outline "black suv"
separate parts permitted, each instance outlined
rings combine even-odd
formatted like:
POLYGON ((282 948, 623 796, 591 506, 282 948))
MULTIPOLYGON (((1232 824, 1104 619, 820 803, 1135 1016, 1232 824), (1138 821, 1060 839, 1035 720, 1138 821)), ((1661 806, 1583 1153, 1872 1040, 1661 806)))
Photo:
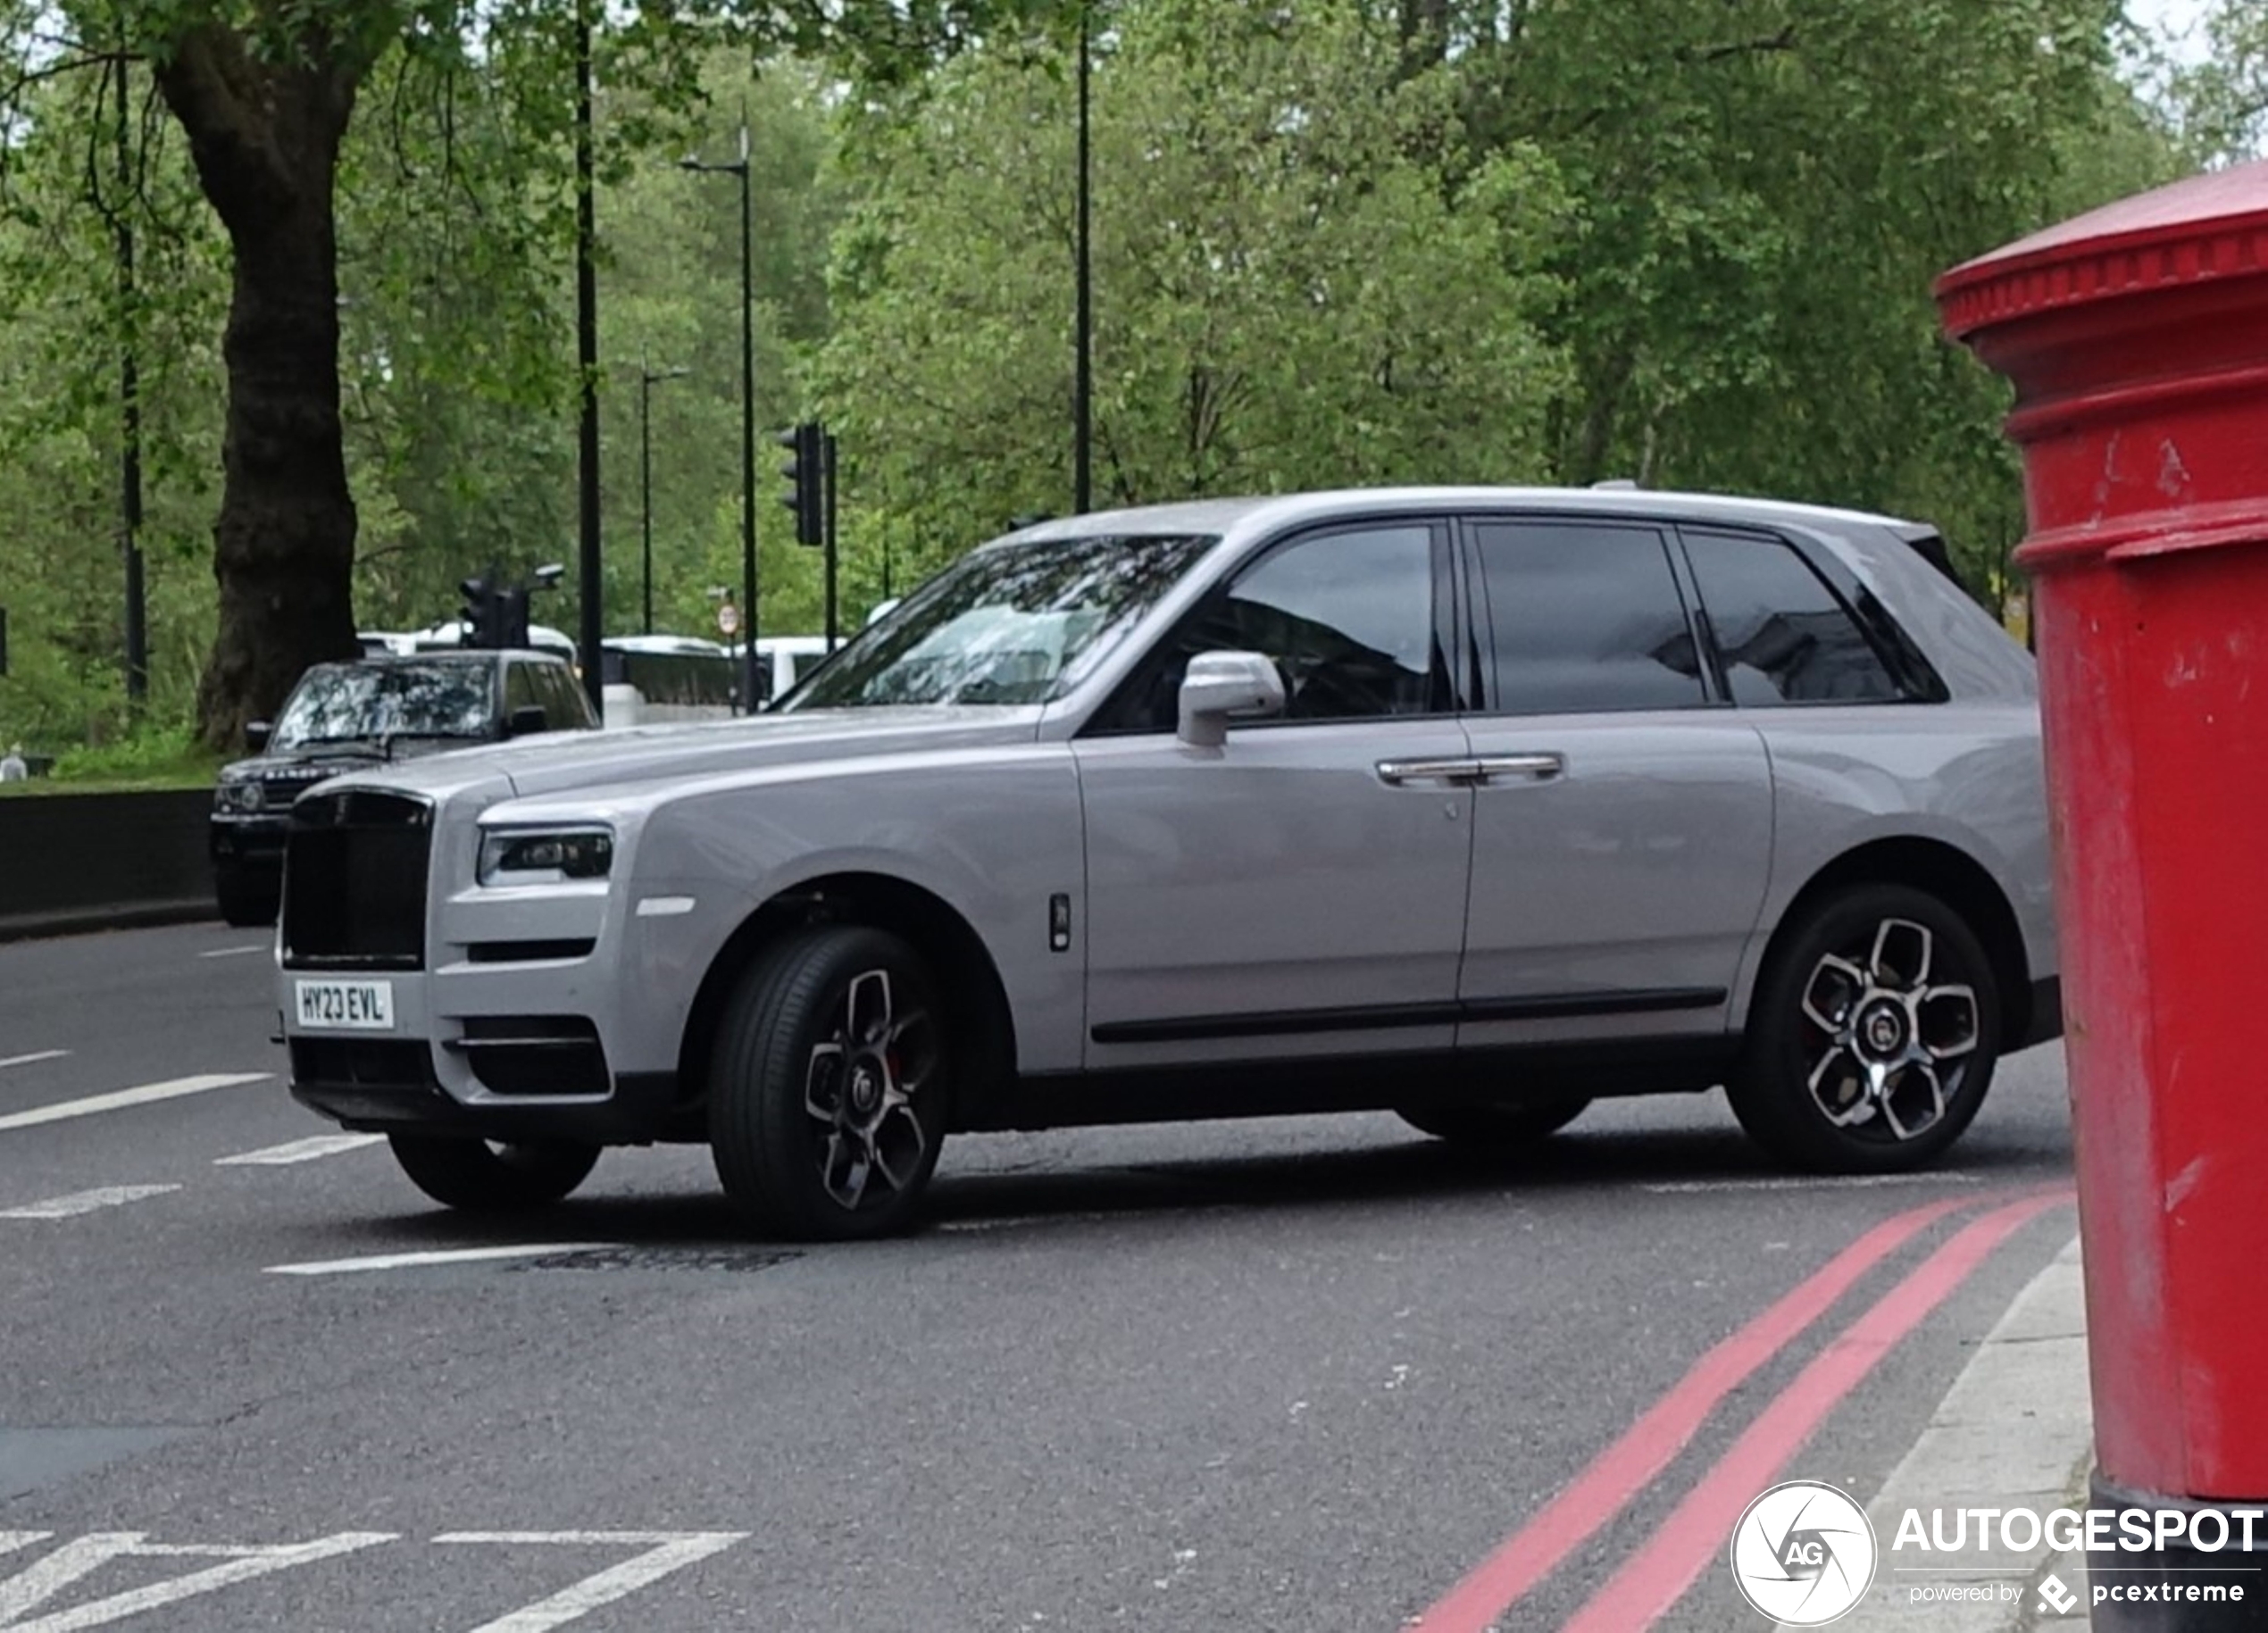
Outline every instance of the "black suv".
POLYGON ((372 657, 313 666, 303 676, 274 723, 254 722, 246 733, 255 757, 229 764, 220 773, 209 829, 217 904, 227 923, 243 928, 272 922, 278 911, 287 818, 294 799, 323 779, 406 756, 546 731, 597 729, 599 723, 573 671, 557 656, 535 652, 477 650, 372 657))

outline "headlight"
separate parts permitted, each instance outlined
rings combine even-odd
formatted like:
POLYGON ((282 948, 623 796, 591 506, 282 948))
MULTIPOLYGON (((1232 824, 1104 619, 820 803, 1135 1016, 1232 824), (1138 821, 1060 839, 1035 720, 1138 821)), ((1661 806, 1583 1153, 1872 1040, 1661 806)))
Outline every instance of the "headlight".
POLYGON ((613 834, 603 827, 538 830, 498 830, 483 833, 477 878, 482 885, 552 883, 606 878, 611 871, 613 834))
POLYGON ((246 780, 221 783, 215 787, 215 807, 221 812, 234 813, 256 812, 263 807, 265 791, 258 781, 246 780))

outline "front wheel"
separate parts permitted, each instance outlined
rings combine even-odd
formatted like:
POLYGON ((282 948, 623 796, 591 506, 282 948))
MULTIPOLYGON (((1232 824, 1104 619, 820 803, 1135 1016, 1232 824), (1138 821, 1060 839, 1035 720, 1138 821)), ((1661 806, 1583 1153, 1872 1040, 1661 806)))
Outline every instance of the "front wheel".
POLYGON ((1999 1048, 2002 1004, 1991 962, 1968 923, 1939 899, 1911 887, 1879 884, 1847 890, 1812 905, 1774 953, 1752 1002, 1742 1059, 1728 1087, 1734 1112, 1749 1135, 1779 1160, 1804 1170, 1837 1173, 1885 1173, 1922 1166, 1947 1148, 1975 1117, 1991 1080, 1999 1048))
POLYGON ((745 977, 722 1021, 707 1089, 714 1164, 729 1197, 750 1225, 766 1235, 808 1240, 856 1240, 901 1230, 913 1220, 935 1166, 946 1129, 950 1063, 949 1032, 938 992, 921 957, 898 937, 870 927, 820 924, 795 932, 764 951, 745 977))
POLYGON ((1453 1143, 1475 1146, 1515 1147, 1541 1140, 1568 1125, 1589 1105, 1588 1097, 1529 1105, 1472 1104, 1397 1107, 1397 1114, 1411 1126, 1428 1135, 1453 1143))
POLYGON ((396 1160, 410 1179, 430 1198, 454 1209, 476 1212, 504 1212, 541 1207, 563 1200, 587 1178, 597 1160, 598 1147, 565 1142, 494 1143, 475 1138, 395 1134, 388 1138, 396 1160))

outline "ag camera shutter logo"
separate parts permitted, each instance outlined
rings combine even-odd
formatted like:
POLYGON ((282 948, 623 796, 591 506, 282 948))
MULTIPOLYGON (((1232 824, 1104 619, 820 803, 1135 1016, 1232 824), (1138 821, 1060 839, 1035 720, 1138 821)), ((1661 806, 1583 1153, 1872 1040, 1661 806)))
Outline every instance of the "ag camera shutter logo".
POLYGON ((1751 1503, 1734 1529, 1729 1558, 1735 1582, 1750 1604, 1763 1615, 1788 1627, 1817 1627, 1836 1621, 1855 1606, 1872 1586, 1878 1561, 1878 1544, 1864 1509, 1839 1488, 1814 1481, 1791 1481, 1772 1487, 1751 1503))

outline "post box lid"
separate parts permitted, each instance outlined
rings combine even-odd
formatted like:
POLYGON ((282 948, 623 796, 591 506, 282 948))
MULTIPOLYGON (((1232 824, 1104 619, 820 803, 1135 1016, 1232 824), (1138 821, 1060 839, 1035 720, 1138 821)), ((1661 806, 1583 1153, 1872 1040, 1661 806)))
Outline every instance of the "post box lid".
POLYGON ((2268 272, 2268 159, 2207 172, 2105 205, 1957 266, 1939 276, 1934 287, 1947 332, 1958 338, 1982 328, 2064 307, 2209 280, 2268 272))

